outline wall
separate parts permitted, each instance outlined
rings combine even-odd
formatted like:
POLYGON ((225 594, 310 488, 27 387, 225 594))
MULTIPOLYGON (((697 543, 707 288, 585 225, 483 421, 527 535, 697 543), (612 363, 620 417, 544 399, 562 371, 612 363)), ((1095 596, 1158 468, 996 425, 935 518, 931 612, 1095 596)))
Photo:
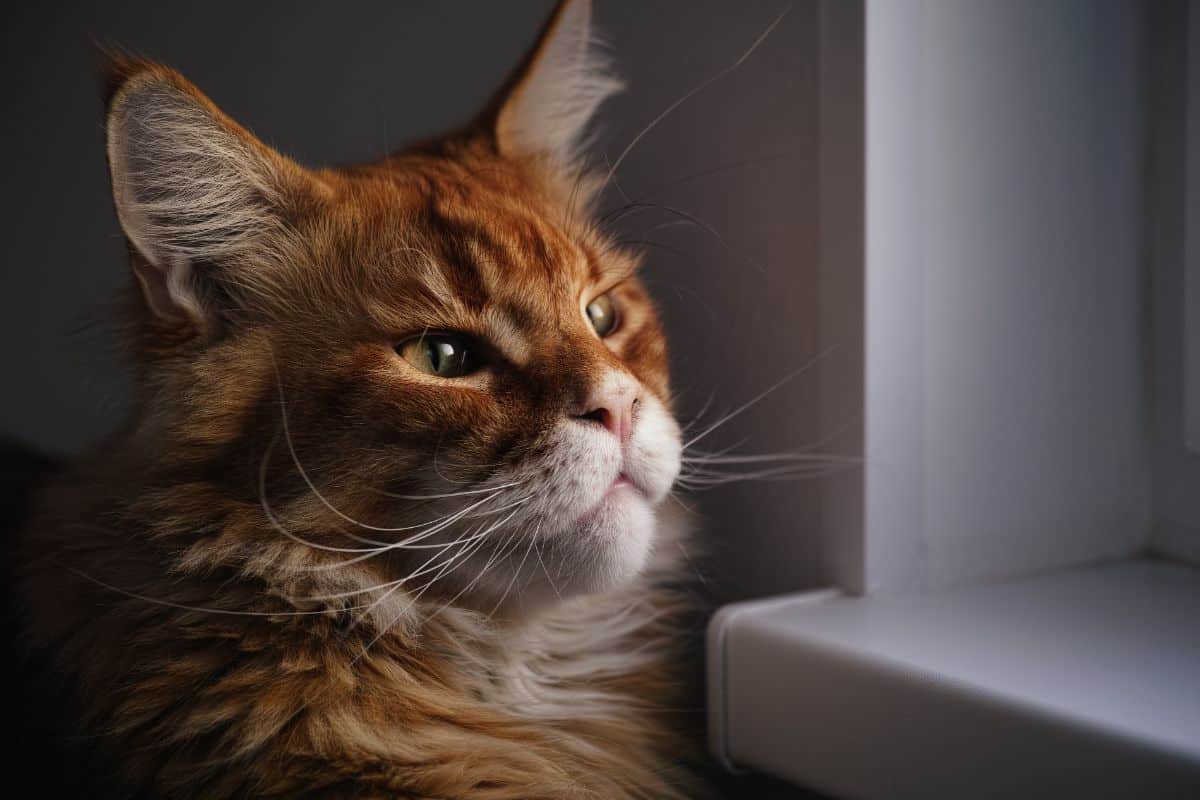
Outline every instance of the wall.
POLYGON ((1200 563, 1200 456, 1185 445, 1185 420, 1189 405, 1193 414, 1200 414, 1200 394, 1188 395, 1185 386, 1185 298, 1200 285, 1200 119, 1200 5, 1183 1, 1155 4, 1151 19, 1153 92, 1149 112, 1151 116, 1150 279, 1152 319, 1153 413, 1154 549, 1164 554, 1200 563))
POLYGON ((1148 410, 1143 373, 1143 135, 1145 10, 1134 2, 877 3, 867 4, 866 505, 866 588, 879 590, 935 586, 1129 554, 1145 544, 1150 524, 1149 466, 1143 421, 1148 410))
POLYGON ((1189 449, 1200 456, 1200 138, 1197 134, 1200 130, 1200 3, 1188 2, 1187 50, 1188 54, 1187 76, 1187 129, 1191 135, 1187 137, 1187 151, 1185 155, 1187 182, 1187 250, 1183 267, 1185 274, 1184 309, 1184 351, 1183 368, 1185 375, 1184 398, 1184 434, 1189 449))
MULTIPOLYGON (((167 4, 140 2, 28 6, 4 30, 6 122, 0 136, 9 158, 3 206, 8 253, 0 300, 3 358, 10 379, 0 398, 0 432, 64 454, 75 453, 107 434, 122 417, 129 391, 108 319, 111 303, 128 281, 121 239, 109 200, 91 38, 116 43, 179 67, 231 114, 283 151, 310 165, 375 158, 407 141, 457 124, 477 109, 526 48, 553 3, 424 2, 167 4)), ((742 67, 692 99, 642 140, 619 171, 622 191, 670 207, 629 216, 617 231, 624 239, 649 240, 646 274, 662 305, 671 339, 681 415, 689 419, 713 396, 709 418, 733 408, 813 357, 818 348, 817 2, 798 2, 769 39, 742 67), (716 233, 684 225, 675 210, 695 216, 716 233)), ((637 3, 600 2, 596 14, 630 91, 605 108, 596 154, 613 158, 640 129, 687 90, 732 63, 787 4, 784 0, 637 3)), ((810 586, 819 579, 817 484, 733 485, 688 502, 704 514, 711 591, 721 598, 765 594, 810 586)), ((715 449, 747 438, 744 450, 780 450, 809 445, 816 436, 818 368, 789 383, 704 443, 715 449)))
MULTIPOLYGON (((820 7, 820 279, 820 333, 823 352, 827 354, 820 376, 820 421, 822 436, 839 436, 842 452, 863 454, 864 412, 864 187, 865 85, 864 76, 865 13, 863 0, 822 0, 820 7)), ((821 482, 820 515, 820 570, 825 583, 860 592, 864 584, 864 471, 858 468, 839 472, 821 482)))
MULTIPOLYGON (((697 216, 722 237, 682 224, 669 212, 631 219, 630 236, 652 239, 647 274, 668 320, 682 418, 689 419, 713 397, 707 420, 738 406, 814 358, 819 351, 819 223, 818 2, 621 3, 600 1, 597 13, 630 88, 610 109, 599 151, 614 155, 646 124, 689 89, 733 63, 784 8, 792 9, 768 39, 739 69, 695 96, 642 141, 623 169, 622 189, 633 198, 690 173, 698 176, 652 195, 652 200, 697 216)), ((708 589, 719 598, 759 596, 814 586, 822 580, 818 482, 734 484, 693 499, 706 519, 703 547, 709 550, 708 589)), ((714 450, 741 442, 740 451, 765 452, 803 448, 818 440, 819 391, 822 383, 849 379, 836 358, 828 356, 699 445, 714 450)), ((837 437, 826 445, 847 453, 853 444, 837 437)), ((840 415, 841 426, 854 421, 852 410, 840 415)))

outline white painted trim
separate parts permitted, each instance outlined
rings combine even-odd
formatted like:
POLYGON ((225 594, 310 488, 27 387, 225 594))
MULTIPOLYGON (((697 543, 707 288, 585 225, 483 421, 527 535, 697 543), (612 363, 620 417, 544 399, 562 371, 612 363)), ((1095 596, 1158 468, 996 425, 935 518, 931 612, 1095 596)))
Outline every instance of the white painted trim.
POLYGON ((1061 570, 1011 582, 918 594, 860 598, 812 593, 741 604, 710 627, 710 655, 723 661, 713 705, 723 709, 719 747, 724 759, 836 796, 894 800, 975 797, 1189 797, 1200 784, 1200 627, 1200 570, 1163 562, 1136 560, 1116 564, 1061 570))
POLYGON ((764 609, 777 606, 792 608, 808 605, 817 605, 844 595, 841 591, 833 589, 823 589, 792 595, 787 595, 771 599, 728 604, 720 608, 708 622, 706 638, 706 671, 708 724, 707 728, 710 751, 721 765, 730 772, 738 773, 746 771, 737 765, 729 749, 726 734, 728 665, 726 643, 726 633, 737 625, 737 617, 744 612, 761 613, 764 609))
POLYGON ((925 587, 928 556, 925 543, 924 480, 925 400, 924 211, 921 199, 924 171, 922 138, 925 126, 922 56, 925 6, 921 3, 868 2, 866 9, 866 90, 865 415, 866 443, 864 565, 866 592, 925 587))

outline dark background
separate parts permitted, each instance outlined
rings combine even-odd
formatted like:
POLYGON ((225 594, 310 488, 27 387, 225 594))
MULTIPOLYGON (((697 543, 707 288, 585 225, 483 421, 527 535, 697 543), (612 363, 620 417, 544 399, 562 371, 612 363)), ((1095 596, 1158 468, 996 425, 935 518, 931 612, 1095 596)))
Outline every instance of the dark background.
MULTIPOLYGON (((38 4, 10 10, 3 37, 5 191, 2 195, 6 262, 0 286, 0 347, 7 384, 0 396, 0 437, 19 439, 61 456, 80 452, 112 430, 125 415, 130 385, 109 321, 111 307, 130 278, 109 193, 93 41, 120 46, 177 67, 225 110, 270 144, 307 165, 346 163, 374 158, 463 121, 476 111, 525 51, 553 2, 455 2, 247 3, 243 2, 38 4)), ((709 419, 740 404, 817 354, 818 135, 816 2, 797 2, 773 35, 737 70, 689 101, 640 142, 617 176, 626 195, 653 200, 693 215, 718 234, 682 224, 667 211, 634 214, 618 227, 619 238, 650 241, 645 273, 667 321, 681 419, 686 422, 713 396, 709 419)), ((602 108, 595 157, 613 159, 652 118, 689 89, 733 63, 786 4, 782 0, 637 3, 599 0, 596 19, 629 90, 602 108)), ((818 576, 816 484, 777 483, 732 485, 695 499, 703 518, 701 567, 714 598, 729 599, 807 588, 818 576)), ((809 445, 817 431, 818 368, 791 382, 713 438, 711 449, 745 440, 745 451, 781 450, 809 445)))

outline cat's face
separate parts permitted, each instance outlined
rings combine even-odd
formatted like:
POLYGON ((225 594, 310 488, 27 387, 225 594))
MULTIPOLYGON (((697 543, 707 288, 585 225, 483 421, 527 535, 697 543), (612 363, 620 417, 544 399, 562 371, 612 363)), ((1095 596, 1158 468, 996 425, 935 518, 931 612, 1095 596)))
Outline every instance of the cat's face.
MULTIPOLYGON (((375 585, 457 601, 484 611, 538 606, 552 597, 611 588, 638 573, 653 545, 656 507, 664 500, 680 469, 680 432, 669 410, 666 346, 654 309, 636 274, 636 258, 612 244, 590 219, 595 178, 584 177, 573 149, 593 109, 615 86, 587 62, 588 4, 564 3, 525 69, 489 113, 465 132, 377 163, 341 170, 306 171, 263 146, 226 118, 175 73, 145 63, 120 63, 109 119, 109 151, 118 210, 146 298, 147 426, 211 469, 247 461, 255 465, 257 497, 274 553, 284 542, 296 561, 338 565, 350 585, 375 585)), ((232 467, 222 479, 235 495, 241 471, 232 467)))
POLYGON ((428 567, 463 558, 439 578, 435 596, 479 578, 462 600, 479 604, 517 601, 606 588, 632 576, 643 564, 653 536, 655 506, 663 501, 680 468, 680 436, 668 407, 667 351, 659 322, 630 258, 566 208, 571 186, 465 150, 450 158, 422 156, 323 177, 334 192, 298 225, 299 261, 323 276, 316 280, 299 270, 261 326, 275 348, 296 456, 332 506, 377 527, 416 527, 401 532, 356 530, 359 535, 391 543, 421 536, 440 519, 465 510, 463 518, 391 555, 390 576, 409 574, 440 553, 427 545, 480 537, 449 549, 428 567))

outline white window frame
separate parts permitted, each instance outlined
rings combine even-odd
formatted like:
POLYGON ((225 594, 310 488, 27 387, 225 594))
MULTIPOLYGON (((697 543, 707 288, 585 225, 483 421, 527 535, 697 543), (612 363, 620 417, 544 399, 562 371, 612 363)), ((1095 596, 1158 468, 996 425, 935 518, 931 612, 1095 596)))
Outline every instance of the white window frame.
MULTIPOLYGON (((928 252, 920 193, 930 152, 920 127, 929 123, 924 16, 947 8, 920 0, 821 0, 822 333, 825 344, 848 348, 861 365, 861 385, 822 387, 823 420, 844 419, 846 408, 862 410, 861 444, 867 462, 861 475, 830 481, 823 495, 822 532, 830 589, 726 605, 708 628, 711 749, 729 768, 753 767, 824 791, 867 798, 970 796, 981 791, 1016 796, 1067 796, 1064 787, 1087 787, 1090 797, 1127 796, 1131 788, 1170 791, 1200 785, 1200 700, 1200 569, 1143 558, 1148 547, 1178 560, 1200 562, 1200 520, 1189 502, 1170 507, 1153 490, 1162 475, 1185 487, 1200 468, 1183 446, 1200 451, 1200 0, 1170 7, 1188 14, 1189 57, 1173 62, 1170 75, 1187 72, 1187 135, 1159 153, 1159 168, 1173 169, 1187 151, 1186 206, 1179 209, 1179 185, 1171 185, 1169 246, 1121 250, 1122 268, 1104 289, 1119 298, 1128 392, 1150 379, 1137 377, 1152 350, 1155 369, 1171 364, 1170 427, 1157 426, 1135 470, 1143 481, 1111 504, 1097 495, 1094 514, 1060 521, 1076 545, 1038 548, 1055 522, 1007 545, 999 575, 966 562, 956 586, 932 575, 927 504, 946 468, 930 460, 928 399, 929 331, 925 316, 928 252), (1138 283, 1150 269, 1159 285, 1146 320, 1138 310, 1138 283), (1011 642, 1027 658, 977 660, 997 639, 1011 642), (1138 715, 1122 702, 1153 694, 1155 712, 1138 715), (1151 318, 1163 303, 1179 302, 1164 325, 1151 318), (1124 619, 1093 598, 1121 597, 1124 619), (1092 524, 1115 507, 1111 528, 1092 524)), ((1134 4, 1106 9, 1121 15, 1087 34, 1124 49, 1117 57, 1141 57, 1125 23, 1147 20, 1134 4)), ((1139 143, 1141 97, 1136 90, 1122 94, 1116 122, 1129 136, 1098 143, 1128 155, 1139 143)), ((1165 406, 1134 401, 1112 409, 1128 438, 1165 406)), ((1070 451, 1049 476, 1071 490, 1072 469, 1090 465, 1070 451)), ((1146 240, 1160 237, 1158 196, 1148 197, 1146 240)), ((1045 505, 1050 512, 1087 508, 1087 496, 1045 505)), ((1086 307, 1081 318, 1088 332, 1103 332, 1103 319, 1086 307)))

